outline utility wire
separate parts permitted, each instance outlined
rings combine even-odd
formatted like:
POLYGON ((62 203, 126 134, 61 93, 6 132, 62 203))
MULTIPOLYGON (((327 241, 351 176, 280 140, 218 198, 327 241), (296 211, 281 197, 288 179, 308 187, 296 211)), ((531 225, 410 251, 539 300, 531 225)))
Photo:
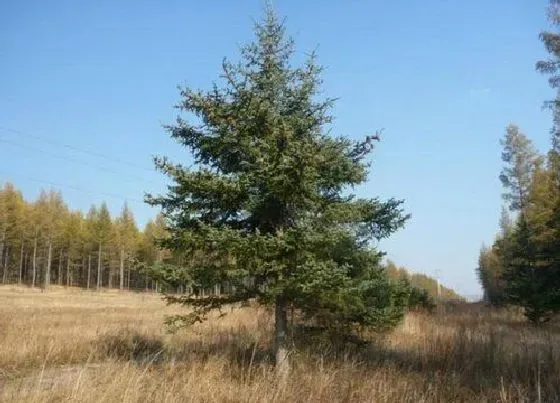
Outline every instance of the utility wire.
POLYGON ((60 142, 56 141, 33 134, 1 125, 0 126, 0 130, 17 134, 38 140, 59 147, 63 147, 70 150, 86 154, 99 158, 101 158, 147 171, 154 172, 154 169, 127 161, 122 159, 94 151, 84 149, 73 145, 60 142))
POLYGON ((144 201, 139 199, 127 197, 123 195, 101 192, 93 192, 83 188, 76 186, 68 184, 58 183, 41 179, 34 178, 19 174, 15 174, 2 171, 0 171, 0 174, 3 174, 9 177, 14 176, 22 178, 31 181, 49 185, 51 186, 71 189, 79 192, 96 196, 100 196, 109 197, 123 201, 127 202, 130 201, 135 203, 139 203, 145 205, 144 201))
POLYGON ((0 142, 12 145, 13 146, 33 151, 47 155, 51 157, 60 159, 68 161, 72 163, 107 172, 118 175, 124 175, 136 181, 139 181, 145 183, 147 182, 153 185, 161 185, 141 177, 122 172, 119 172, 106 167, 93 164, 61 155, 48 152, 39 148, 19 143, 0 137, 0 142))

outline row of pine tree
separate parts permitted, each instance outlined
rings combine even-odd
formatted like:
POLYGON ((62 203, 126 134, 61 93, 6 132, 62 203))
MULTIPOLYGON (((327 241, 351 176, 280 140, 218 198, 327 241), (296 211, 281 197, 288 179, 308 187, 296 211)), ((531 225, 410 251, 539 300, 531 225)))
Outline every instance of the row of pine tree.
MULTIPOLYGON (((126 289, 155 289, 157 285, 148 273, 136 269, 141 266, 150 266, 173 258, 170 253, 158 247, 156 240, 166 234, 163 217, 158 215, 147 223, 143 231, 138 229, 133 213, 125 202, 119 217, 111 218, 106 202, 98 206, 93 205, 86 214, 78 210, 71 210, 64 201, 61 193, 53 190, 41 192, 37 200, 30 202, 25 200, 21 192, 12 183, 6 183, 0 190, 0 269, 2 284, 22 284, 45 288, 52 284, 96 289, 103 287, 126 289)), ((414 273, 403 267, 397 267, 391 260, 386 264, 388 276, 394 280, 407 280, 412 288, 425 291, 428 298, 463 299, 453 290, 441 285, 433 278, 421 273, 414 273)))
POLYGON ((70 210, 59 191, 42 191, 36 201, 26 201, 19 190, 7 182, 0 190, 0 272, 2 284, 17 283, 40 287, 47 287, 52 284, 90 288, 112 287, 123 289, 151 289, 158 286, 144 274, 134 270, 134 262, 139 259, 151 265, 162 259, 164 252, 156 247, 154 240, 165 232, 161 215, 149 221, 142 232, 138 228, 133 214, 126 203, 118 217, 112 218, 105 202, 98 206, 93 205, 85 215, 82 211, 70 210))
POLYGON ((549 83, 557 92, 556 99, 546 104, 552 109, 554 119, 550 149, 544 156, 537 152, 531 140, 515 125, 508 126, 501 142, 503 149, 502 153, 503 169, 499 176, 504 188, 503 198, 507 203, 507 208, 503 208, 500 223, 500 231, 491 247, 482 247, 479 259, 478 272, 487 302, 495 306, 516 305, 524 308, 525 314, 531 322, 538 324, 549 321, 560 309, 560 95, 558 91, 560 84, 560 0, 551 0, 550 17, 557 31, 541 33, 541 39, 550 55, 550 59, 538 62, 536 66, 538 71, 549 76, 549 83))

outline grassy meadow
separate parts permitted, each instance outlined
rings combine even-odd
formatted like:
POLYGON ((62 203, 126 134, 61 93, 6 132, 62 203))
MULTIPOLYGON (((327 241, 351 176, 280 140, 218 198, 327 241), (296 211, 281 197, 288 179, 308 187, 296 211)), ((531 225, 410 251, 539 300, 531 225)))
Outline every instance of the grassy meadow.
POLYGON ((475 304, 467 304, 441 310, 433 315, 409 313, 404 321, 394 332, 373 336, 368 344, 332 344, 320 335, 294 335, 291 372, 283 382, 277 382, 270 358, 272 327, 271 313, 262 308, 250 307, 228 309, 224 317, 169 335, 163 326, 164 315, 182 312, 180 307, 167 307, 158 295, 112 291, 96 292, 52 287, 48 292, 12 286, 0 287, 0 402, 11 402, 301 402, 560 402, 560 329, 553 325, 540 329, 529 327, 518 313, 511 311, 492 311, 475 304))

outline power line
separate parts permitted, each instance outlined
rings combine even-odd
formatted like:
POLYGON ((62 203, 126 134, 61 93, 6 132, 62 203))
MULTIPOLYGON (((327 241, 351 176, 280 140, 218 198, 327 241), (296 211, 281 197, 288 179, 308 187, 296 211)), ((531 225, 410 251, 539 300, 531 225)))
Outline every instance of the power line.
POLYGON ((49 185, 51 186, 71 189, 79 192, 96 196, 101 196, 108 197, 121 200, 122 201, 138 203, 145 205, 144 201, 139 199, 127 197, 127 196, 117 194, 101 192, 93 192, 83 188, 73 185, 54 182, 41 179, 34 178, 19 174, 7 173, 9 172, 0 171, 0 173, 10 177, 10 176, 14 176, 22 178, 31 181, 49 185))
POLYGON ((118 175, 123 175, 135 180, 135 181, 146 182, 156 185, 156 183, 152 181, 148 181, 144 178, 126 173, 116 171, 106 167, 93 164, 61 155, 48 152, 39 148, 19 143, 0 137, 0 142, 6 143, 16 147, 33 151, 47 155, 51 157, 60 159, 68 161, 72 163, 76 164, 118 175))
POLYGON ((17 134, 38 140, 59 147, 63 147, 73 151, 91 155, 95 157, 113 161, 122 164, 152 172, 154 172, 154 170, 150 168, 137 164, 115 157, 111 156, 95 151, 88 150, 69 144, 60 142, 45 138, 41 136, 27 132, 0 125, 0 130, 17 134))

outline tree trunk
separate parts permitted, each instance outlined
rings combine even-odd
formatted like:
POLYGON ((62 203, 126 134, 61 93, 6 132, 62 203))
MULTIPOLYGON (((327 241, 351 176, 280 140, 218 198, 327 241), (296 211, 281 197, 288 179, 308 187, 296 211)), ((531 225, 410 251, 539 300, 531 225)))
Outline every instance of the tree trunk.
POLYGON ((87 279, 87 288, 89 291, 90 286, 91 270, 91 254, 89 254, 88 259, 87 279))
POLYGON ((2 235, 2 239, 0 241, 0 265, 3 264, 4 258, 4 249, 5 245, 6 233, 7 231, 5 227, 4 227, 2 235))
POLYGON ((57 281, 58 281, 58 285, 62 285, 62 261, 63 253, 61 248, 59 252, 58 272, 58 276, 57 281))
POLYGON ((47 265, 45 275, 45 280, 44 287, 45 289, 49 287, 50 283, 51 266, 52 256, 52 240, 49 240, 48 254, 47 261, 47 265))
POLYGON ((130 287, 130 269, 127 269, 127 285, 126 287, 129 291, 130 287))
POLYGON ((111 258, 109 262, 108 275, 108 287, 110 290, 113 286, 113 281, 114 271, 113 262, 111 258))
POLYGON ((9 246, 7 246, 5 250, 5 256, 3 264, 3 272, 2 283, 5 284, 6 284, 7 280, 7 270, 9 259, 9 246))
POLYGON ((21 242, 20 255, 19 274, 19 285, 23 284, 22 283, 23 272, 23 268, 24 246, 24 240, 22 236, 21 242))
POLYGON ((97 279, 97 287, 95 287, 99 290, 101 287, 102 283, 101 279, 102 271, 102 264, 101 260, 102 254, 102 248, 101 243, 99 243, 98 256, 98 260, 97 279))
POLYGON ((32 267, 32 287, 35 287, 36 281, 36 277, 37 271, 36 264, 37 258, 36 260, 37 254, 37 241, 38 243, 37 236, 36 236, 34 240, 33 256, 32 267))
POLYGON ((69 287, 70 285, 70 269, 71 263, 70 258, 70 254, 68 253, 66 269, 66 286, 69 287))
POLYGON ((287 329, 287 305, 285 299, 281 294, 276 297, 275 310, 275 359, 276 373, 283 378, 288 374, 290 368, 289 364, 287 343, 286 339, 287 329))
POLYGON ((121 248, 120 253, 120 282, 119 286, 120 290, 123 290, 124 288, 124 269, 125 253, 124 248, 121 248))
POLYGON ((29 252, 25 251, 24 256, 24 275, 26 279, 29 279, 29 273, 28 268, 29 258, 28 253, 29 252))
POLYGON ((81 286, 84 286, 85 285, 86 277, 86 257, 84 256, 82 256, 82 261, 80 269, 80 277, 79 282, 81 286))

